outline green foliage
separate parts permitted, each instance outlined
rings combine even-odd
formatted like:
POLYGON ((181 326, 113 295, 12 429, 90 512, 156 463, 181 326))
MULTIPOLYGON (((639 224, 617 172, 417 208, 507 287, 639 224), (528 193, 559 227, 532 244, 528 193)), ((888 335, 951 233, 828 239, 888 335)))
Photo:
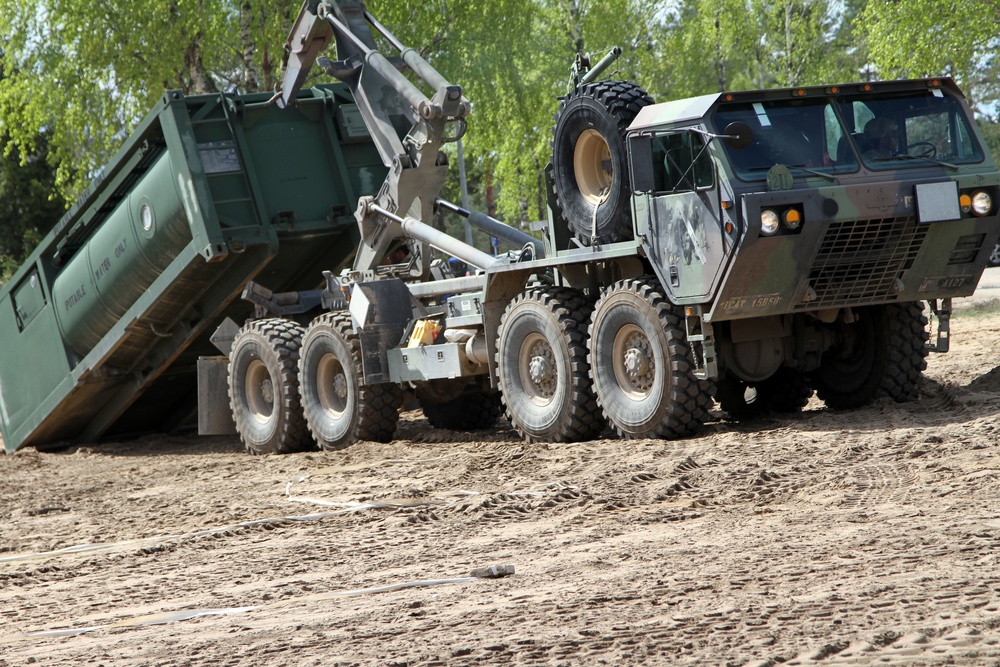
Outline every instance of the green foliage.
POLYGON ((451 81, 461 86, 475 106, 465 144, 469 162, 489 171, 497 184, 497 210, 508 222, 523 223, 544 218, 544 184, 541 173, 549 158, 552 124, 560 95, 564 95, 578 47, 592 54, 594 63, 616 44, 625 47, 625 55, 614 65, 619 77, 640 79, 640 68, 654 57, 647 47, 652 35, 648 26, 659 5, 645 0, 560 0, 547 3, 529 0, 502 0, 483 2, 458 2, 401 3, 390 2, 370 3, 370 10, 407 45, 419 50, 451 81))
POLYGON ((1000 5, 996 0, 964 0, 960 3, 949 0, 871 0, 861 16, 862 23, 867 26, 873 60, 891 76, 930 76, 950 73, 961 79, 976 68, 979 55, 996 42, 1000 5))
POLYGON ((55 170, 48 160, 47 139, 44 133, 35 140, 39 150, 23 159, 15 145, 7 151, 10 140, 5 134, 0 134, 0 284, 5 283, 20 264, 65 211, 65 202, 54 196, 55 170))
POLYGON ((827 0, 786 0, 779 2, 764 0, 687 0, 679 6, 667 28, 669 42, 675 46, 670 50, 680 58, 680 64, 674 70, 678 84, 675 96, 686 96, 720 91, 818 84, 857 79, 866 55, 864 45, 857 42, 851 28, 851 19, 856 11, 852 2, 846 3, 839 12, 834 12, 827 0))
POLYGON ((37 151, 39 130, 46 129, 52 157, 58 164, 57 184, 63 194, 73 196, 81 190, 165 89, 179 88, 186 93, 213 92, 220 89, 255 90, 273 85, 288 20, 289 4, 276 0, 104 0, 96 3, 85 0, 8 0, 0 5, 0 34, 11 36, 0 57, 4 81, 0 91, 0 121, 23 156, 37 151))
POLYGON ((1000 121, 980 118, 978 124, 988 147, 995 159, 1000 160, 1000 121))
POLYGON ((882 79, 946 75, 954 77, 974 101, 985 107, 995 104, 1000 97, 997 89, 1000 47, 1000 0, 871 0, 861 15, 861 22, 865 25, 872 58, 882 79))

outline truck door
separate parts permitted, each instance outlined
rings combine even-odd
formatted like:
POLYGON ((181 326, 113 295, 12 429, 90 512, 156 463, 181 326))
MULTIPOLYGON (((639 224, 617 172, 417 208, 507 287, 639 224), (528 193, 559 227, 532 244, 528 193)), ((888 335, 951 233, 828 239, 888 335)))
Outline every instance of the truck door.
MULTIPOLYGON (((696 131, 682 130, 651 137, 649 157, 652 180, 647 180, 650 190, 642 202, 637 200, 637 215, 640 231, 646 222, 649 256, 662 283, 674 302, 696 303, 708 300, 733 244, 724 229, 717 173, 711 153, 702 134, 696 131)), ((643 159, 641 151, 632 155, 632 159, 643 159)))

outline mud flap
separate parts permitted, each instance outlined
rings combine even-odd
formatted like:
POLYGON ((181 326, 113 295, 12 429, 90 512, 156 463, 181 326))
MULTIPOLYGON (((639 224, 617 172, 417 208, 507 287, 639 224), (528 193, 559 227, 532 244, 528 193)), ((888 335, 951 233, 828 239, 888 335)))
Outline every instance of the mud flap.
POLYGON ((233 435, 237 434, 228 395, 228 357, 224 356, 198 357, 197 366, 198 392, 198 435, 233 435))

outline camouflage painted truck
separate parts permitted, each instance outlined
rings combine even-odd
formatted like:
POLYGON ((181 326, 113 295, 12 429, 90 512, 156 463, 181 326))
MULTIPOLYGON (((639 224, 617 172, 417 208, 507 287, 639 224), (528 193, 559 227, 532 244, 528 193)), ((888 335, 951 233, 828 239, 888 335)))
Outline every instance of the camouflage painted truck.
POLYGON ((336 39, 338 61, 319 60, 324 69, 349 85, 389 173, 377 195, 361 198, 356 212, 361 241, 352 268, 338 276, 327 271, 320 312, 280 306, 305 301, 298 294, 276 294, 236 336, 228 350, 229 402, 216 407, 232 414, 248 450, 265 453, 312 446, 339 449, 359 439, 391 440, 405 395, 416 395, 432 424, 461 428, 490 427, 502 408, 514 428, 528 441, 571 441, 597 437, 607 426, 626 438, 676 438, 698 430, 716 397, 726 413, 741 418, 767 410, 799 410, 814 392, 832 408, 853 408, 885 395, 898 402, 915 399, 928 350, 947 351, 951 298, 972 294, 1000 233, 997 212, 1000 178, 960 90, 948 78, 724 93, 658 104, 633 83, 597 79, 614 54, 592 67, 582 58, 556 118, 548 176, 550 215, 542 249, 518 231, 439 199, 447 163, 440 147, 463 134, 470 107, 460 91, 381 26, 358 1, 308 2, 289 38, 282 104, 289 106, 316 57, 336 39), (503 256, 490 256, 427 225, 436 208, 461 213, 517 246, 503 256), (434 249, 474 268, 468 276, 436 274, 434 249), (429 97, 396 70, 405 64, 431 92, 429 97), (375 35, 400 51, 395 61, 380 54, 375 35), (293 342, 265 333, 278 328, 293 335, 293 342))
POLYGON ((352 212, 359 195, 375 193, 387 173, 346 86, 337 84, 301 91, 294 110, 282 110, 268 103, 272 95, 187 96, 168 90, 78 201, 53 228, 0 293, 0 423, 7 452, 28 445, 50 447, 150 431, 164 431, 192 421, 197 409, 198 358, 215 352, 207 337, 226 316, 242 321, 253 313, 251 305, 238 299, 248 280, 257 279, 283 290, 304 290, 318 285, 322 269, 348 265, 360 239, 352 212))

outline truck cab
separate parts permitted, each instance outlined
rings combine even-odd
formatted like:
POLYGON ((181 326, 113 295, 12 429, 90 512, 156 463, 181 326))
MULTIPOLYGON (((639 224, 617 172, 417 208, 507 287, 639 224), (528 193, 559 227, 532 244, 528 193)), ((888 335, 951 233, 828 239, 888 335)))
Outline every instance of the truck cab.
POLYGON ((925 80, 713 95, 643 108, 629 130, 637 236, 647 235, 654 268, 675 302, 707 304, 709 321, 906 300, 966 296, 973 292, 999 233, 996 212, 998 174, 958 88, 948 79, 925 80))
MULTIPOLYGON (((777 374, 808 374, 822 387, 823 368, 852 359, 870 370, 874 359, 883 364, 888 354, 857 342, 903 328, 912 330, 906 362, 920 370, 899 373, 918 378, 927 349, 946 350, 950 298, 972 295, 1000 234, 997 213, 1000 177, 961 92, 949 78, 714 94, 644 107, 628 129, 634 229, 669 300, 692 311, 700 337, 709 330, 708 343, 692 344, 702 376, 718 379, 721 396, 765 382, 777 374), (927 314, 936 315, 941 328, 934 344, 922 345, 927 314), (858 334, 857 320, 880 320, 858 334)), ((860 388, 849 382, 844 391, 826 392, 835 406, 851 407, 850 393, 860 388)), ((898 399, 915 397, 916 380, 907 380, 889 394, 898 399)))

